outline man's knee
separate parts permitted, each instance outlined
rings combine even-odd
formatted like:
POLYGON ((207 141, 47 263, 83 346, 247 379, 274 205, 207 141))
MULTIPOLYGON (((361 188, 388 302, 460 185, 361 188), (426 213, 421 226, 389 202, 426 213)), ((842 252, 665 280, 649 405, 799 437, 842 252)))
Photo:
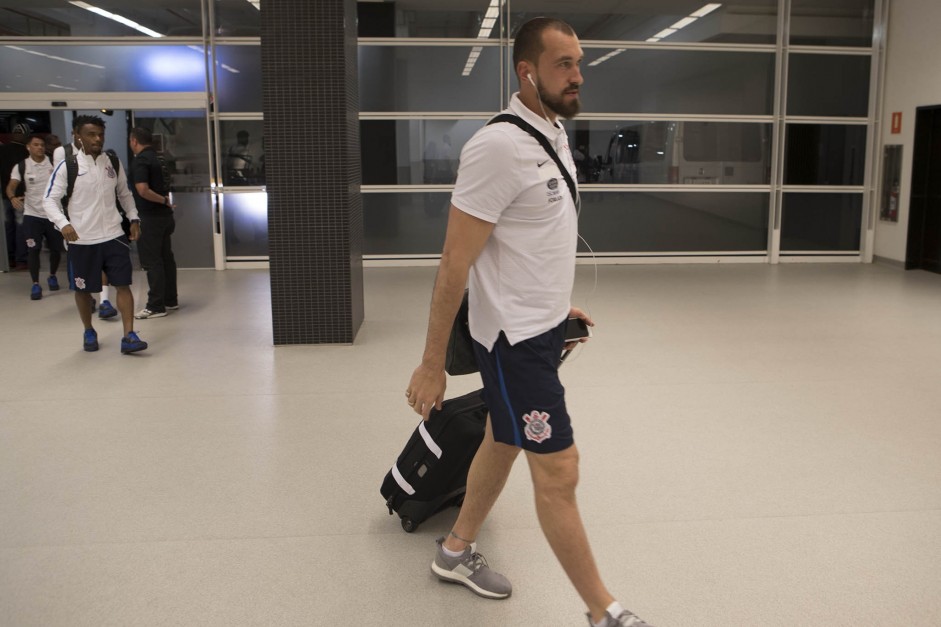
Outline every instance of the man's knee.
POLYGON ((579 480, 579 471, 578 466, 579 458, 577 450, 574 445, 569 448, 555 453, 545 454, 528 453, 528 457, 535 491, 537 499, 555 500, 560 499, 572 499, 579 480))

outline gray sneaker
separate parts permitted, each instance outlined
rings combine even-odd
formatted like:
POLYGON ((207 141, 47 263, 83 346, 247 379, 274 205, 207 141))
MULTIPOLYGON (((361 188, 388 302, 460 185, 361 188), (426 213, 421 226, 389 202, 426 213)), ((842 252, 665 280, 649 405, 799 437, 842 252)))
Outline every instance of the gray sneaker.
MULTIPOLYGON (((605 616, 599 627, 654 627, 627 610, 623 610, 618 617, 614 617, 609 613, 606 612, 605 616)), ((588 614, 589 625, 593 625, 590 614, 588 614)))
POLYGON ((461 556, 451 557, 445 554, 442 547, 444 537, 437 539, 437 550, 435 559, 431 566, 431 570, 436 576, 445 581, 462 584, 466 586, 477 595, 492 599, 505 599, 511 595, 512 587, 507 578, 489 568, 485 559, 481 554, 476 552, 476 543, 470 544, 461 556))

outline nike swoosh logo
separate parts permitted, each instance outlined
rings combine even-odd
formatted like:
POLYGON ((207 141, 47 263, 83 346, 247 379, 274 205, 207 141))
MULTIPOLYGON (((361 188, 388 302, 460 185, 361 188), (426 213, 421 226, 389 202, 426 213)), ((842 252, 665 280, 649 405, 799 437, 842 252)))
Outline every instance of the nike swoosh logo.
POLYGON ((541 163, 537 163, 537 167, 540 168, 551 160, 552 159, 547 159, 541 163))

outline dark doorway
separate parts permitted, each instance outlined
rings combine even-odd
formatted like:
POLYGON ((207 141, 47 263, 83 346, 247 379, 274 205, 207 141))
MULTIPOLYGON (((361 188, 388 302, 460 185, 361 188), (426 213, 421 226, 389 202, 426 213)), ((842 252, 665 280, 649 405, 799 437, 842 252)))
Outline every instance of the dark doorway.
POLYGON ((923 269, 941 274, 941 106, 918 107, 916 115, 915 138, 906 263, 906 269, 923 269))

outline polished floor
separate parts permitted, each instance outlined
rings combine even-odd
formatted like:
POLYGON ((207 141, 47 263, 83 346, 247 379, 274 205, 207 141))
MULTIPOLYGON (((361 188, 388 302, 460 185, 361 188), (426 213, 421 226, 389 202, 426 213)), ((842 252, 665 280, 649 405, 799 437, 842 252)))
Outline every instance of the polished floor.
MULTIPOLYGON (((120 323, 99 322, 100 352, 81 351, 81 327, 67 290, 30 302, 24 273, 0 274, 0 626, 9 627, 372 625, 411 626, 584 626, 583 608, 543 540, 532 506, 528 473, 521 459, 479 540, 481 550, 516 586, 508 601, 485 601, 456 586, 438 583, 428 571, 435 537, 447 530, 453 510, 407 535, 385 509, 377 486, 416 423, 402 393, 421 352, 434 268, 366 269, 366 320, 353 346, 272 347, 268 274, 264 271, 181 271, 181 310, 136 326, 152 349, 134 356, 119 355, 120 323)), ((563 374, 582 458, 581 508, 604 578, 624 604, 658 627, 939 626, 941 616, 941 276, 875 265, 601 266, 595 293, 592 268, 579 267, 575 304, 589 307, 598 324, 594 339, 564 365, 563 374)), ((450 395, 475 388, 472 375, 450 381, 450 395)), ((145 278, 137 273, 135 291, 141 298, 145 278)))

